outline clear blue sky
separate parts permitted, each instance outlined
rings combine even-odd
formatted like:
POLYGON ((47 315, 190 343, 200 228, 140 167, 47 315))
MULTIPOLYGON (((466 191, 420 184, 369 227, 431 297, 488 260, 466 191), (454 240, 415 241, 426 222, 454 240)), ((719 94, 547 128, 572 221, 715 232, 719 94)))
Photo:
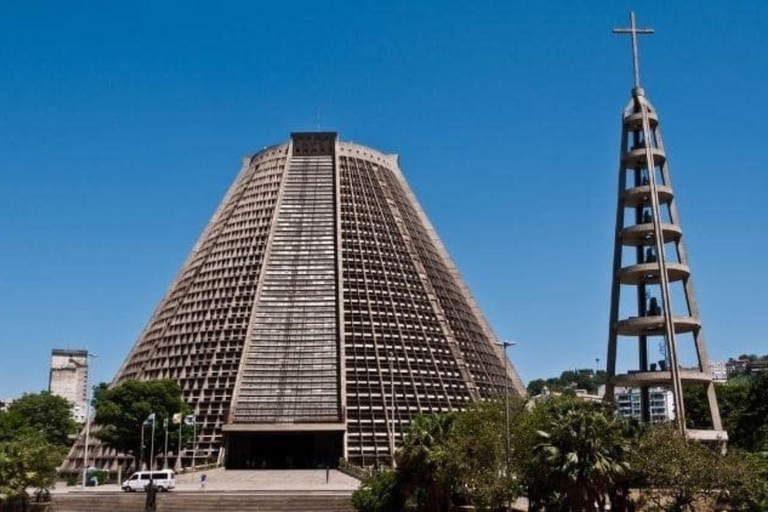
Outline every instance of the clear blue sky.
MULTIPOLYGON (((0 15, 0 398, 45 388, 51 348, 86 347, 100 355, 95 377, 110 380, 239 168, 241 156, 285 139, 291 130, 314 130, 319 108, 322 128, 338 130, 343 138, 401 154, 404 171, 499 336, 519 341, 512 357, 525 380, 595 364, 595 357, 605 360, 621 109, 630 95, 629 40, 610 35, 611 27, 626 24, 630 2, 375 2, 123 2, 120 8, 100 2, 2 2, 0 15)), ((768 173, 768 106, 768 3, 714 2, 635 2, 640 24, 653 26, 658 34, 641 40, 643 83, 659 110, 711 356, 717 360, 743 352, 768 353, 768 173)))

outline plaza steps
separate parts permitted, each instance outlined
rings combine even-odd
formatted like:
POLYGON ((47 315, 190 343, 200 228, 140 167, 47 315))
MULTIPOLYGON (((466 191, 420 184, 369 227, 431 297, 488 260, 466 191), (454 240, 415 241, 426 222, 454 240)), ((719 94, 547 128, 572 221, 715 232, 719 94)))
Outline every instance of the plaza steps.
MULTIPOLYGON (((214 492, 175 492, 157 494, 157 512, 255 512, 310 511, 349 512, 353 510, 351 502, 351 491, 305 491, 273 491, 251 492, 246 491, 214 492)), ((145 493, 113 493, 76 492, 52 495, 52 503, 51 512, 143 512, 146 497, 145 493)))

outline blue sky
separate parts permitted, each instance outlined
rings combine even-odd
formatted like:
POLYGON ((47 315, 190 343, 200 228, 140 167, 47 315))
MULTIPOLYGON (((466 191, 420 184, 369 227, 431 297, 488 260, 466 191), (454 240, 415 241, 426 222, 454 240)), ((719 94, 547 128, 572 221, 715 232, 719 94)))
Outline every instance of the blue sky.
POLYGON ((763 96, 768 86, 768 5, 763 2, 376 2, 133 2, 111 7, 102 2, 2 2, 0 14, 0 398, 46 388, 50 348, 85 347, 99 354, 95 378, 110 380, 238 170, 241 157, 285 138, 291 130, 315 130, 318 110, 322 129, 338 130, 343 138, 400 154, 404 172, 499 336, 518 340, 512 358, 526 380, 605 360, 621 111, 631 89, 629 40, 610 35, 611 27, 626 24, 629 8, 638 8, 639 25, 652 25, 658 33, 641 41, 641 68, 646 92, 659 110, 711 357, 720 359, 743 352, 768 353, 768 215, 767 134, 768 112, 763 96))

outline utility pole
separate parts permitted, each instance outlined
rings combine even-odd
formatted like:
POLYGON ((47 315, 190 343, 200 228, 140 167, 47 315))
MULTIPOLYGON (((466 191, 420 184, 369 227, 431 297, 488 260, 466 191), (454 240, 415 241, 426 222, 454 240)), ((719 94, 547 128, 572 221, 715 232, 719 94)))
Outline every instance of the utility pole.
POLYGON ((504 365, 505 369, 504 380, 505 408, 506 443, 506 460, 507 472, 509 463, 511 441, 510 440, 510 429, 509 406, 509 379, 508 375, 509 369, 508 370, 509 359, 507 353, 507 348, 516 345, 516 342, 512 341, 502 341, 500 342, 494 342, 499 346, 503 347, 504 355, 504 365))

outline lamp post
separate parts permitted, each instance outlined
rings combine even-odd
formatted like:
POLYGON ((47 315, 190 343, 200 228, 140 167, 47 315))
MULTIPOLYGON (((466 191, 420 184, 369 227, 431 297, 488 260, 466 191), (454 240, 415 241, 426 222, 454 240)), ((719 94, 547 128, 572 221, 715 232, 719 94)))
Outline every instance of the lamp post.
POLYGON ((90 416, 91 402, 91 397, 90 376, 93 366, 88 363, 89 358, 97 358, 98 356, 89 352, 86 355, 87 370, 86 371, 86 417, 84 449, 82 487, 85 488, 86 484, 89 454, 90 426, 91 420, 90 416))
POLYGON ((506 435, 506 457, 507 469, 508 469, 510 450, 510 433, 509 428, 510 424, 509 413, 509 392, 508 385, 509 381, 508 372, 508 363, 507 348, 516 345, 516 342, 503 340, 499 342, 495 342, 496 345, 503 347, 504 355, 504 363, 505 371, 504 380, 505 402, 505 413, 506 435))

